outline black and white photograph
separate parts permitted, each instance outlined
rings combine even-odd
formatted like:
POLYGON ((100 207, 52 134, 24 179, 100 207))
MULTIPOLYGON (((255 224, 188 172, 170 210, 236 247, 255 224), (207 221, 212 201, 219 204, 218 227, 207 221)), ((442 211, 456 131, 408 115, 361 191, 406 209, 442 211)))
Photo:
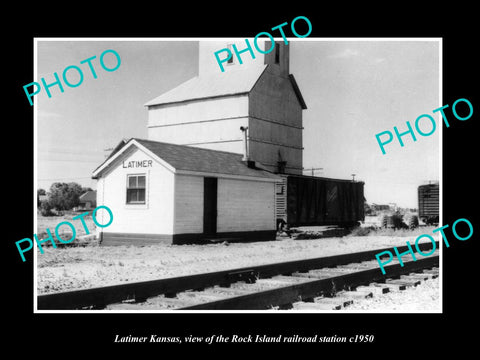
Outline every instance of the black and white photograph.
MULTIPOLYGON (((8 285, 4 288, 14 316, 7 321, 9 346, 25 346, 25 332, 34 334, 30 344, 52 355, 120 353, 132 349, 137 354, 180 355, 183 350, 203 352, 248 348, 271 350, 306 348, 314 357, 350 349, 352 354, 379 355, 381 349, 407 349, 430 356, 432 347, 473 345, 474 332, 465 327, 473 313, 478 227, 476 176, 478 97, 471 16, 466 8, 451 9, 450 21, 425 14, 418 8, 390 10, 367 7, 333 12, 305 6, 302 10, 277 5, 278 11, 263 12, 245 5, 246 15, 223 7, 213 11, 199 10, 179 13, 142 6, 127 15, 97 15, 91 25, 50 21, 28 22, 24 32, 7 40, 17 52, 9 73, 7 102, 17 113, 6 117, 8 143, 17 145, 5 164, 7 228, 8 285)), ((33 19, 32 8, 23 20, 33 19)))
POLYGON ((440 221, 440 138, 433 111, 441 107, 441 39, 297 39, 268 41, 236 38, 232 39, 129 39, 37 39, 37 76, 45 89, 36 96, 38 213, 36 233, 44 253, 36 252, 38 310, 134 311, 210 310, 436 312, 441 308, 439 242, 432 236, 440 221), (47 229, 57 237, 49 240, 47 229), (55 85, 55 69, 60 79, 55 85), (407 240, 414 250, 409 254, 407 240))

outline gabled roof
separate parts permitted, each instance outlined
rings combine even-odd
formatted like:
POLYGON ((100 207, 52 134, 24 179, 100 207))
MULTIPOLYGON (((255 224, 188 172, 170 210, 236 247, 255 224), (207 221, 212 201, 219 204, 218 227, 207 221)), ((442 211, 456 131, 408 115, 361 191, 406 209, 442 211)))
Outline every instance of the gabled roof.
MULTIPOLYGON (((207 98, 211 98, 235 95, 248 94, 253 88, 269 64, 265 64, 260 66, 255 66, 240 68, 223 73, 216 73, 208 75, 197 76, 164 93, 156 98, 143 105, 150 106, 166 104, 207 98)), ((306 109, 307 107, 299 88, 292 74, 290 74, 289 78, 295 93, 302 109, 306 109)))
POLYGON ((215 73, 208 75, 197 76, 186 81, 178 86, 146 103, 145 106, 149 106, 179 102, 198 99, 232 95, 245 94, 249 93, 267 66, 268 65, 254 66, 236 69, 223 73, 215 73))
POLYGON ((86 202, 91 201, 89 202, 96 201, 96 191, 94 190, 92 191, 88 191, 83 194, 79 197, 80 202, 86 202))
POLYGON ((132 138, 112 157, 104 161, 93 173, 93 177, 98 178, 105 168, 131 146, 135 146, 151 155, 161 162, 165 164, 176 173, 196 173, 216 175, 226 175, 236 177, 243 177, 262 178, 268 180, 280 180, 278 176, 267 171, 257 168, 250 168, 242 159, 242 155, 228 152, 167 143, 160 142, 142 139, 132 138))
POLYGON ((303 97, 296 81, 293 75, 294 74, 289 74, 289 78, 291 82, 293 88, 299 102, 302 108, 303 109, 307 109, 307 107, 303 97))
POLYGON ((108 155, 107 159, 108 159, 114 155, 116 153, 127 143, 128 139, 122 139, 115 147, 109 155, 108 155))

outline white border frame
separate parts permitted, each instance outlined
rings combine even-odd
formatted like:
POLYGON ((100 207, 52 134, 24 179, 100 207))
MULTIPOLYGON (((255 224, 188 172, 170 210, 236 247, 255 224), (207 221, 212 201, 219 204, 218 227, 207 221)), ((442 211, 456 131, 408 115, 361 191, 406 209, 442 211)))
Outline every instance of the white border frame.
MULTIPOLYGON (((360 313, 360 314, 369 313, 381 314, 386 313, 403 314, 406 312, 390 311, 377 311, 369 310, 365 311, 349 310, 314 311, 310 310, 229 310, 38 310, 37 298, 38 294, 37 289, 37 261, 38 251, 35 251, 33 263, 34 267, 34 279, 33 283, 34 289, 33 293, 34 297, 33 302, 33 313, 68 313, 83 314, 87 313, 102 314, 132 313, 145 314, 157 313, 176 314, 219 313, 241 313, 292 314, 306 313, 313 314, 325 314, 334 313, 339 315, 343 314, 360 313)), ((367 41, 437 41, 439 44, 439 107, 443 106, 443 38, 439 37, 405 38, 371 37, 373 38, 313 38, 291 38, 287 41, 337 41, 341 42, 346 41, 354 41, 358 42, 367 41)), ((37 79, 38 72, 37 65, 38 60, 37 55, 37 41, 145 41, 211 41, 245 39, 232 37, 204 38, 178 37, 172 38, 70 38, 33 38, 34 52, 34 79, 37 79)), ((37 149, 38 145, 37 140, 38 122, 36 101, 34 105, 34 212, 34 226, 33 233, 35 233, 38 226, 37 219, 37 204, 36 197, 38 185, 37 180, 37 149)), ((443 126, 439 126, 440 130, 439 137, 440 148, 439 165, 440 209, 439 226, 443 226, 443 163, 443 126)), ((439 277, 440 299, 440 311, 412 311, 406 313, 437 314, 443 313, 443 245, 441 235, 438 235, 440 246, 440 273, 439 277)), ((284 40, 281 38, 274 38, 276 40, 284 40)))

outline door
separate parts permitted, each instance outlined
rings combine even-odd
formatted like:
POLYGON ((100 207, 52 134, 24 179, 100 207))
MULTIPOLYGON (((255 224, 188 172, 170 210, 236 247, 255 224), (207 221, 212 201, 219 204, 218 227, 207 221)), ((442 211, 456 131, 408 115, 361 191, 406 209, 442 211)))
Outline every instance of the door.
POLYGON ((204 180, 204 213, 203 226, 204 234, 208 235, 212 235, 216 234, 217 230, 217 194, 218 180, 217 178, 205 177, 204 180))

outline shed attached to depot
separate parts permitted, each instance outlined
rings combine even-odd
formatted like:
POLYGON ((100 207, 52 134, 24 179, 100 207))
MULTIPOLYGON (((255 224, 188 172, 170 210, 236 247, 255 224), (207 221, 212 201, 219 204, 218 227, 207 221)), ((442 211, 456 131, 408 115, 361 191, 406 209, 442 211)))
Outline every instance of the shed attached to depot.
POLYGON ((242 160, 242 155, 228 152, 166 143, 155 141, 132 138, 119 144, 109 157, 93 172, 93 178, 97 179, 97 205, 107 205, 113 212, 114 220, 108 228, 102 229, 100 235, 101 245, 117 245, 128 244, 145 245, 163 242, 178 244, 204 242, 221 239, 264 240, 274 240, 276 235, 275 196, 275 183, 281 180, 278 176, 255 166, 255 162, 242 160))

